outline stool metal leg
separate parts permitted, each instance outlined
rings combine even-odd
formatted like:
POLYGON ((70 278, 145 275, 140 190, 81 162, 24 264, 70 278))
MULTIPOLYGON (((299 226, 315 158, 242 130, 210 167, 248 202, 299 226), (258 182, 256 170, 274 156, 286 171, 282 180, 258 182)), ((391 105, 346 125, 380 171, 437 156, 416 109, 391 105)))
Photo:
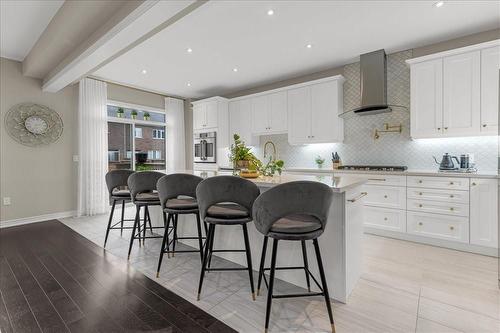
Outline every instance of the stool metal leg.
POLYGON ((122 200, 121 219, 121 225, 120 234, 123 235, 123 227, 124 221, 125 205, 126 201, 124 200, 122 200))
POLYGON ((110 214, 107 228, 105 237, 104 246, 105 248, 106 246, 107 240, 109 235, 110 227, 111 229, 112 220, 114 213, 115 206, 116 204, 116 200, 113 200, 112 206, 110 214))
POLYGON ((174 228, 173 233, 173 240, 172 253, 172 257, 175 257, 175 251, 177 240, 177 230, 178 214, 174 214, 173 217, 173 224, 174 228))
POLYGON ((133 244, 135 234, 137 225, 141 222, 139 221, 140 217, 140 214, 139 216, 140 210, 139 212, 140 208, 138 205, 136 208, 136 214, 131 236, 130 241, 128 255, 128 261, 130 258, 130 256, 133 244))
POLYGON ((309 271, 307 255, 306 246, 305 240, 302 240, 301 242, 303 258, 305 275, 306 277, 307 288, 309 292, 311 291, 310 282, 309 271))
MULTIPOLYGON (((210 244, 209 251, 208 264, 208 268, 211 268, 212 255, 213 249, 213 242, 210 244)), ((215 229, 214 227, 212 238, 215 238, 215 229)))
POLYGON ((274 239, 273 242, 272 255, 271 260, 270 275, 268 292, 267 299, 266 311, 265 328, 265 333, 267 333, 268 330, 270 317, 272 301, 273 293, 274 280, 275 276, 276 260, 278 244, 278 239, 274 239))
POLYGON ((214 224, 210 224, 205 247, 205 251, 202 265, 201 269, 199 285, 197 299, 199 302, 201 293, 203 281, 207 264, 208 260, 208 256, 209 250, 213 242, 213 238, 215 226, 214 224))
POLYGON ((266 235, 264 238, 262 251, 260 264, 259 271, 258 281, 257 292, 257 296, 261 295, 260 294, 260 290, 262 279, 263 278, 265 261, 267 248, 268 238, 266 235))
POLYGON ((152 225, 151 222, 151 218, 149 213, 149 209, 147 205, 146 208, 146 212, 148 219, 149 226, 150 228, 150 232, 153 233, 152 225))
POLYGON ((173 214, 168 213, 167 216, 166 226, 165 230, 166 236, 166 243, 167 257, 170 258, 170 254, 169 252, 170 248, 169 239, 169 234, 170 222, 172 219, 173 214))
POLYGON ((196 215, 197 222, 198 236, 199 247, 201 260, 203 263, 203 247, 202 234, 200 217, 199 213, 194 214, 196 215))
POLYGON ((332 330, 333 333, 335 333, 335 326, 332 312, 329 294, 325 275, 320 252, 319 244, 317 239, 314 239, 313 242, 315 249, 318 266, 319 271, 322 284, 323 292, 330 321, 332 330))
POLYGON ((251 256, 251 252, 248 235, 247 224, 242 224, 243 230, 245 246, 247 261, 247 265, 249 274, 251 290, 252 298, 255 302, 255 294, 253 276, 252 261, 251 256))
POLYGON ((160 255, 158 265, 156 277, 158 278, 164 253, 165 249, 165 243, 167 242, 168 236, 168 232, 167 223, 166 221, 167 217, 165 212, 163 212, 163 219, 165 227, 165 229, 161 247, 160 251, 160 255))
POLYGON ((144 206, 144 213, 143 217, 144 221, 143 228, 143 238, 142 242, 144 246, 145 242, 146 233, 147 225, 147 209, 148 205, 144 206))

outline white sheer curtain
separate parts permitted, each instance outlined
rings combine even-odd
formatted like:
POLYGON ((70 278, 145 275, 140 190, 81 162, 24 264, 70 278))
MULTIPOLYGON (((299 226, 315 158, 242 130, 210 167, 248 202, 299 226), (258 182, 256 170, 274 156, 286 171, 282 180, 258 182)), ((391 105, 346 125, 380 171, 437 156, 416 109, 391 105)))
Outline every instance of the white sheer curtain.
POLYGON ((108 146, 107 103, 107 86, 104 82, 86 78, 79 82, 78 128, 79 132, 78 148, 79 152, 78 183, 78 195, 77 216, 90 216, 107 212, 109 207, 107 191, 105 181, 105 176, 108 170, 107 152, 108 146))
POLYGON ((185 132, 184 117, 184 104, 183 100, 172 98, 165 98, 165 107, 167 127, 167 173, 185 170, 185 137, 184 130, 185 132))

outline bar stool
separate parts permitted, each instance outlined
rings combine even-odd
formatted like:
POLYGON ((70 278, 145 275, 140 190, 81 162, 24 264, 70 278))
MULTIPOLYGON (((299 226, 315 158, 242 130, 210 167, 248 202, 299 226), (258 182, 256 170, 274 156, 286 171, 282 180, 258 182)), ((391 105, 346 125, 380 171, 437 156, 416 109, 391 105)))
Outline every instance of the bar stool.
POLYGON ((306 181, 297 181, 276 186, 261 194, 254 203, 253 213, 256 229, 264 235, 264 239, 259 272, 258 287, 259 291, 262 277, 267 284, 264 274, 264 270, 270 270, 270 276, 268 287, 265 328, 266 333, 268 329, 272 302, 272 298, 304 297, 309 296, 324 296, 332 330, 335 333, 335 328, 326 280, 318 242, 318 238, 325 230, 333 193, 327 185, 318 182, 306 181), (273 290, 275 270, 298 269, 304 270, 309 293, 273 295, 273 290), (277 248, 280 240, 301 241, 304 267, 276 267, 277 248), (321 286, 309 270, 305 245, 308 240, 313 241, 321 282, 321 286), (270 268, 264 268, 268 237, 273 238, 271 262, 270 268), (321 292, 310 292, 309 276, 315 283, 321 292))
MULTIPOLYGON (((159 179, 156 186, 159 194, 160 202, 163 213, 163 217, 165 228, 159 259, 157 273, 158 278, 164 253, 175 255, 176 252, 199 252, 202 261, 203 259, 203 240, 198 205, 196 198, 196 187, 203 179, 194 175, 178 173, 176 174, 166 175, 159 179), (198 237, 177 237, 178 216, 181 214, 192 214, 196 215, 198 233, 198 237), (187 250, 175 251, 176 242, 180 239, 197 239, 199 244, 199 250, 187 250), (169 229, 171 219, 174 227, 169 231, 169 229), (171 241, 169 239, 169 234, 173 231, 173 237, 171 241), (170 250, 170 244, 172 244, 172 250, 170 250)), ((207 232, 206 224, 205 226, 205 232, 207 232)))
POLYGON ((199 183, 196 192, 199 208, 199 212, 203 221, 209 224, 209 228, 206 242, 201 271, 197 298, 199 301, 205 272, 216 271, 235 271, 248 270, 253 301, 255 298, 252 266, 251 251, 248 236, 247 223, 252 221, 252 207, 255 200, 258 196, 260 192, 257 186, 251 181, 241 178, 233 176, 218 176, 206 179, 199 183), (236 225, 242 225, 245 246, 245 250, 213 250, 214 238, 216 226, 233 226, 236 225), (219 252, 245 252, 247 260, 247 268, 211 268, 209 264, 209 256, 211 259, 212 253, 219 252))
POLYGON ((128 259, 130 259, 130 255, 135 238, 139 240, 139 244, 144 243, 146 238, 163 238, 163 235, 158 235, 146 236, 146 221, 149 221, 151 234, 153 233, 153 229, 162 229, 165 227, 151 227, 151 219, 149 213, 149 206, 160 206, 160 201, 156 187, 158 180, 166 174, 154 171, 142 171, 140 172, 136 172, 130 175, 127 182, 130 190, 131 201, 136 205, 136 214, 131 236, 128 254, 128 259), (144 208, 144 223, 142 229, 141 226, 140 211, 143 206, 144 208), (136 235, 136 229, 138 232, 136 235))
POLYGON ((133 229, 129 226, 124 226, 124 222, 129 221, 136 221, 132 219, 124 219, 125 203, 131 201, 130 195, 130 191, 127 189, 123 189, 123 187, 127 187, 127 181, 129 176, 135 172, 131 170, 112 170, 107 173, 105 177, 106 182, 108 189, 110 202, 112 202, 112 206, 107 227, 104 244, 104 248, 106 245, 110 230, 115 229, 119 229, 122 236, 124 229, 133 229), (115 207, 117 202, 121 202, 121 219, 113 225, 112 223, 115 207), (116 225, 120 224, 120 226, 116 225))

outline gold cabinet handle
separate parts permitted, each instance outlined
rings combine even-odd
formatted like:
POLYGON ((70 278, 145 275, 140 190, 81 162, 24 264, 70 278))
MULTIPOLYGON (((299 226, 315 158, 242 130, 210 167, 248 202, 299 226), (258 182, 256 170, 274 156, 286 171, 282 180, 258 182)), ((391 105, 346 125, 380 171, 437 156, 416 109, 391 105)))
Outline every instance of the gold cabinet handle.
POLYGON ((367 192, 361 192, 361 193, 358 197, 351 199, 346 200, 353 203, 355 202, 368 194, 367 192))
POLYGON ((423 181, 421 180, 419 180, 418 183, 423 183, 423 181))
POLYGON ((382 178, 378 179, 372 178, 367 180, 372 181, 385 181, 387 180, 382 178))
POLYGON ((453 185, 454 185, 454 182, 451 182, 448 184, 453 185))
POLYGON ((484 124, 481 126, 486 127, 487 127, 487 124, 484 124))
POLYGON ((419 192, 419 195, 423 195, 423 193, 421 192, 419 192))
POLYGON ((440 131, 442 129, 439 127, 436 129, 440 131))
POLYGON ((423 204, 419 204, 419 207, 423 207, 423 204))
POLYGON ((450 194, 450 198, 454 198, 454 197, 453 193, 451 196, 450 194))
POLYGON ((384 198, 388 198, 388 196, 386 195, 384 195, 384 198))
POLYGON ((474 182, 470 185, 474 186, 478 185, 474 182))
POLYGON ((448 130, 448 127, 444 127, 445 130, 448 130))
POLYGON ((384 221, 387 221, 389 219, 386 217, 384 217, 384 221))
POLYGON ((424 224, 421 222, 419 222, 418 225, 422 226, 424 224))
POLYGON ((454 211, 454 208, 452 207, 450 207, 450 211, 454 211))
POLYGON ((451 229, 449 230, 454 230, 454 227, 452 226, 448 227, 451 229))

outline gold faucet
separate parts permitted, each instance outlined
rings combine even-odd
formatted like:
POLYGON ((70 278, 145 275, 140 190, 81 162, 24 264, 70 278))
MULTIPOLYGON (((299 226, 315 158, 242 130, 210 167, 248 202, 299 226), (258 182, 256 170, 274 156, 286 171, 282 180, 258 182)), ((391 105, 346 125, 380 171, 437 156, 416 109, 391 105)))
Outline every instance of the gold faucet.
POLYGON ((267 147, 269 143, 272 146, 273 150, 272 160, 274 161, 276 160, 277 150, 275 144, 271 141, 267 141, 264 145, 264 160, 267 156, 267 147))

